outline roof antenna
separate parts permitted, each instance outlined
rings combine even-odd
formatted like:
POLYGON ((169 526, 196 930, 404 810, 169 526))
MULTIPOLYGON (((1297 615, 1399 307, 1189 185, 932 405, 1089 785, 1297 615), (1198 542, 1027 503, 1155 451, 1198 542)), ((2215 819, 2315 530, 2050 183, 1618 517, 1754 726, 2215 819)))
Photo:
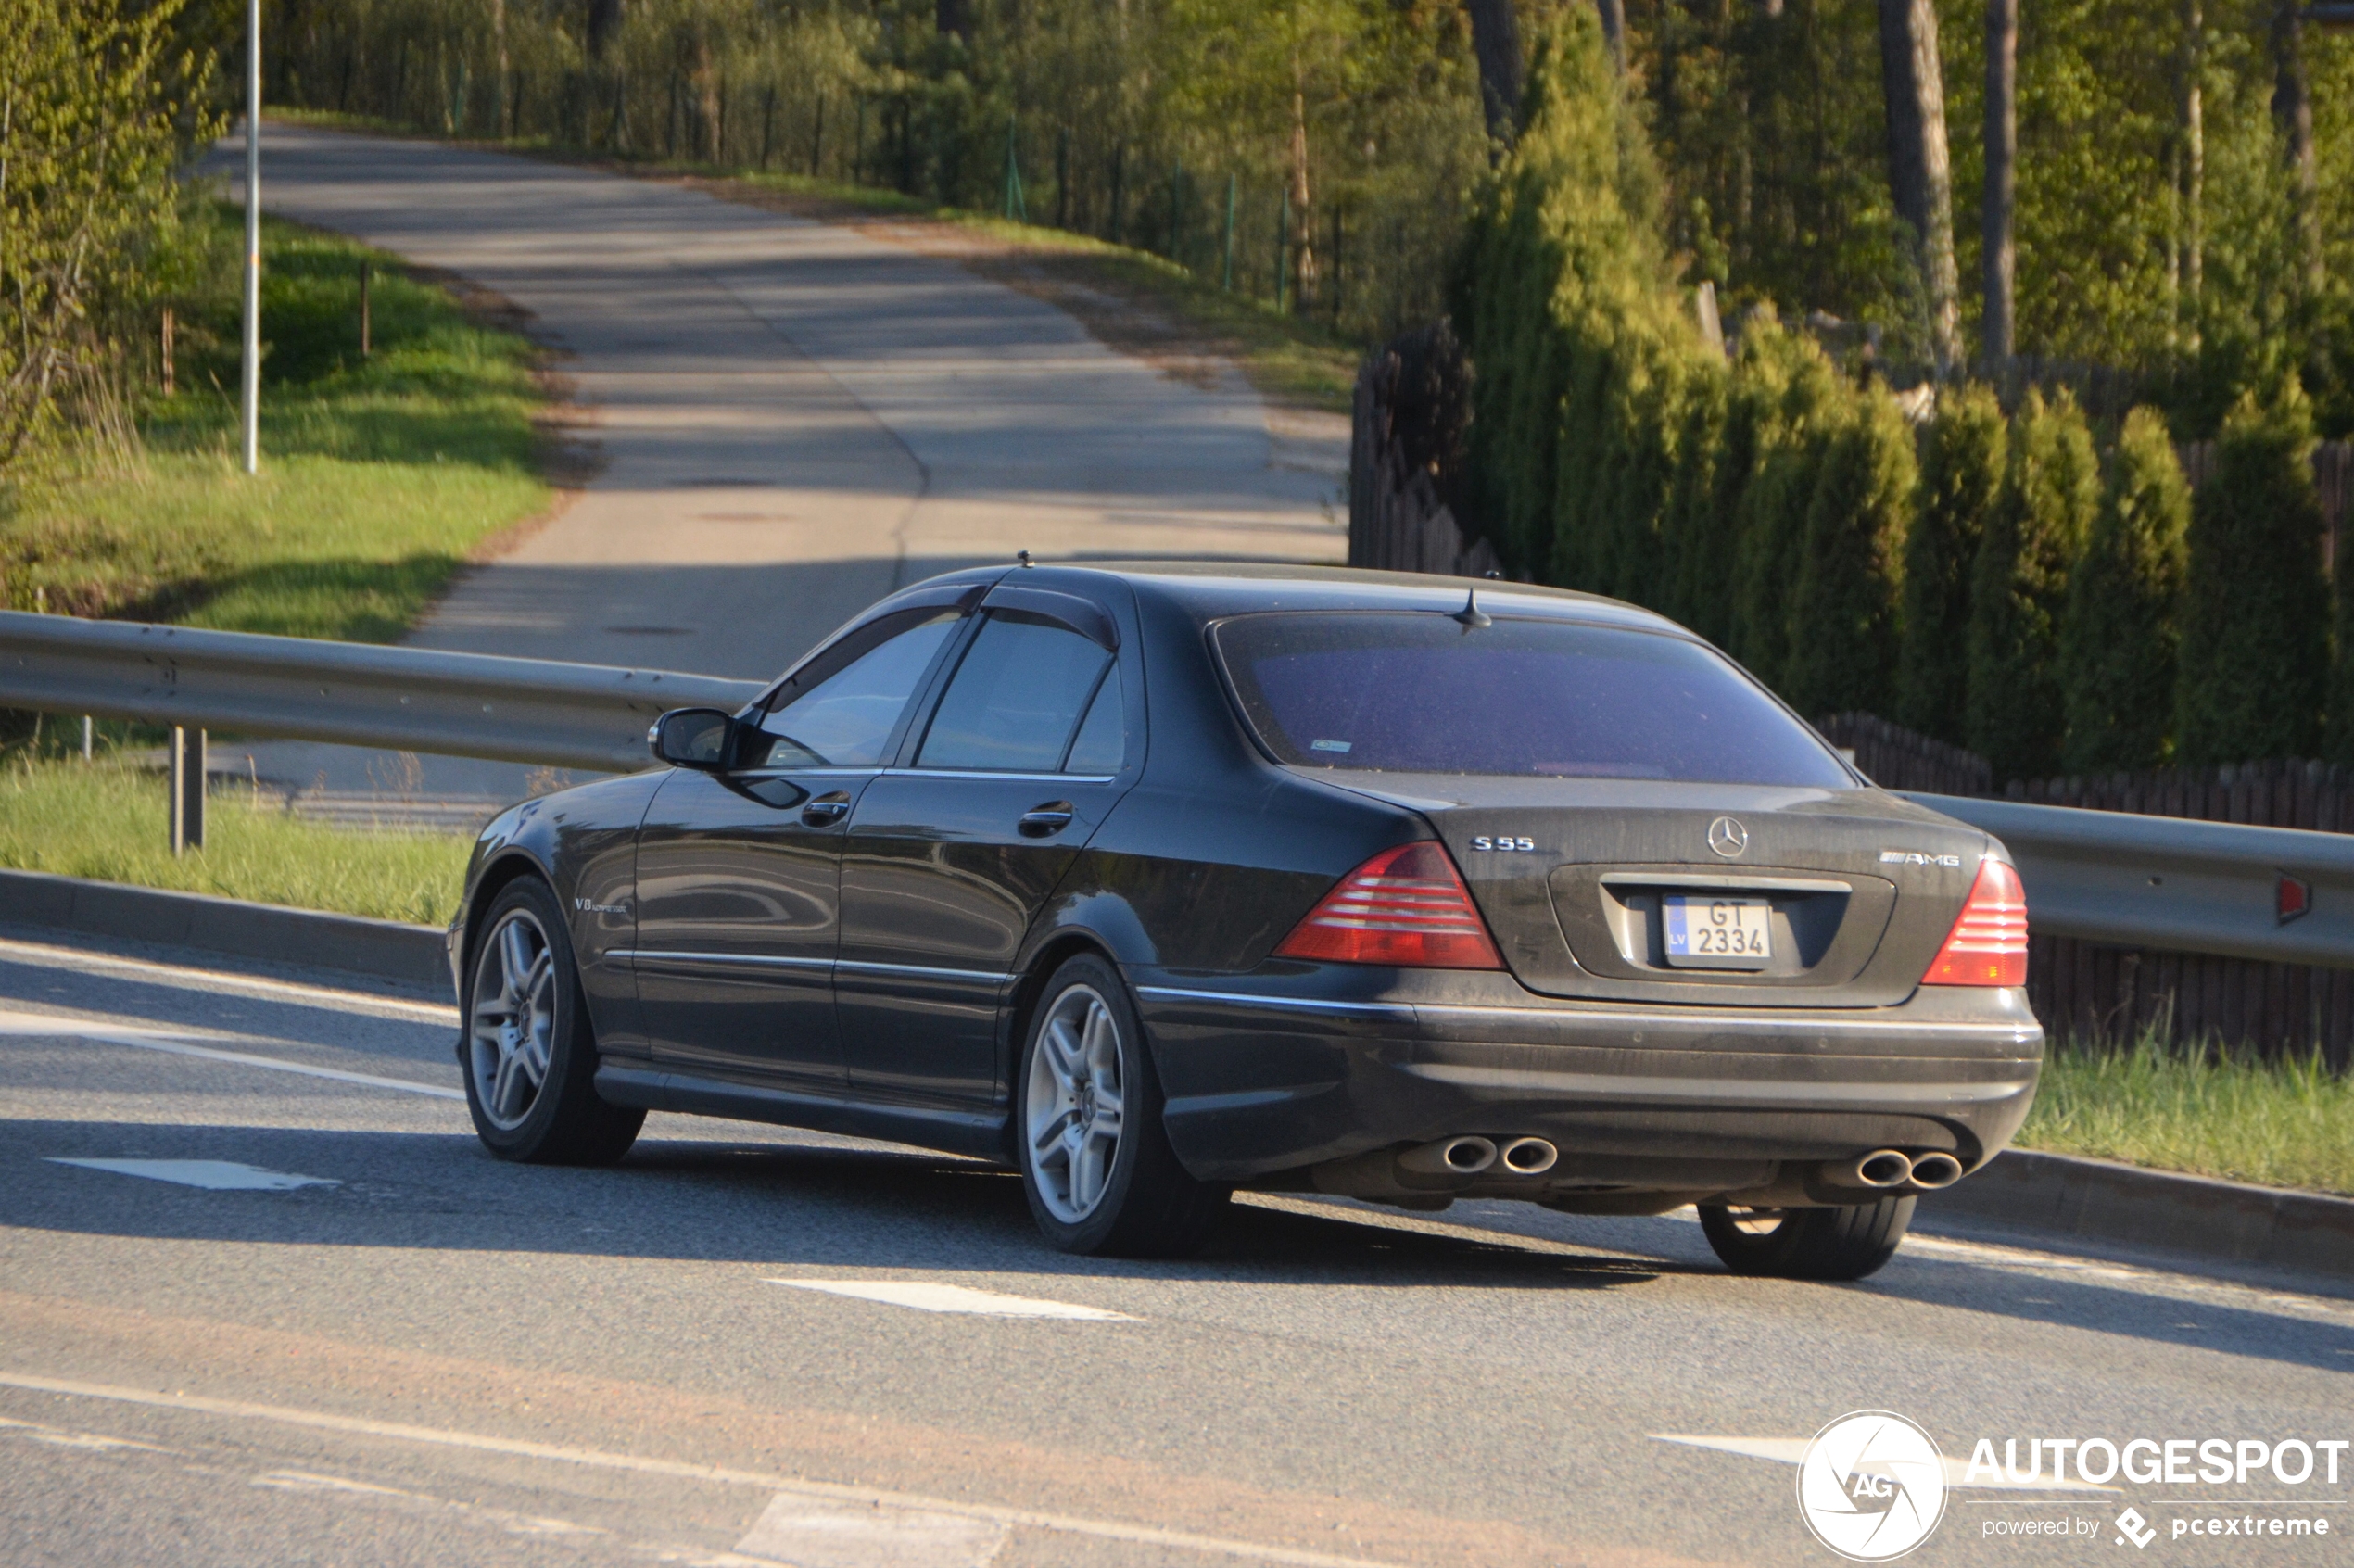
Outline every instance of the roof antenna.
POLYGON ((1024 549, 1019 550, 1017 556, 1018 563, 1020 567, 1027 568, 1033 564, 1031 552, 1024 549))
POLYGON ((1492 626, 1494 620, 1478 606, 1476 599, 1476 586, 1468 590, 1465 607, 1449 617, 1462 625, 1468 630, 1487 627, 1492 626))

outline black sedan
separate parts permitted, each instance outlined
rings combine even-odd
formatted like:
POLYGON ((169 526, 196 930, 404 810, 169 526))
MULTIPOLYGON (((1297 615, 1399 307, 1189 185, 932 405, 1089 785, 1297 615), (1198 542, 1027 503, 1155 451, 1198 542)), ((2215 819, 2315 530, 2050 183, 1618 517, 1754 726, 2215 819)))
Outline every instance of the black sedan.
POLYGON ((1921 1192, 1950 1184, 1999 1152, 2028 1112, 2044 1043, 2023 992, 2027 922, 2019 880, 1998 842, 1874 787, 1736 665, 1672 622, 1619 602, 1519 585, 1302 567, 1027 565, 956 572, 898 593, 837 632, 742 711, 666 714, 650 738, 663 767, 525 802, 484 830, 450 936, 469 1105, 484 1143, 509 1159, 609 1163, 627 1151, 649 1108, 748 1119, 917 1144, 1019 1167, 1041 1230, 1069 1250, 1165 1256, 1196 1246, 1235 1187, 1324 1193, 1434 1210, 1460 1196, 1520 1197, 1575 1214, 1640 1215, 1695 1203, 1719 1256, 1740 1271, 1853 1279, 1892 1255, 1921 1192))

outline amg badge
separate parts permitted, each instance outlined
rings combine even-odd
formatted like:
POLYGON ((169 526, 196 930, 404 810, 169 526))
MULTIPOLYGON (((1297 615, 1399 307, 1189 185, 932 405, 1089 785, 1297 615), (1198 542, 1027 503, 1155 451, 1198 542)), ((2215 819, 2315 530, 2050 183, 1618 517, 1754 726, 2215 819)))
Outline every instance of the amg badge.
POLYGON ((1899 850, 1882 850, 1879 855, 1879 863, 1942 866, 1958 868, 1963 863, 1958 854, 1934 854, 1899 850))

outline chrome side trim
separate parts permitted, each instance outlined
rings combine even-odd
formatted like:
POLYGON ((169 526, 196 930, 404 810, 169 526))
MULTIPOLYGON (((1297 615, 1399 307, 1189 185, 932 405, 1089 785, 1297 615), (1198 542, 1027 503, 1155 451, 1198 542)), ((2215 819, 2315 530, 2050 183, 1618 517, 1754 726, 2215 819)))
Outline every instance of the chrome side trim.
POLYGON ((2032 1079, 1992 1083, 1941 1081, 1930 1083, 1834 1081, 1787 1082, 1761 1079, 1631 1076, 1562 1071, 1511 1069, 1436 1063, 1400 1063, 1396 1070, 1432 1081, 1467 1087, 1656 1104, 1664 1102, 1816 1107, 1826 1105, 1953 1106, 1956 1105, 1995 1103, 2019 1096, 2032 1088, 2032 1079))
POLYGON ((1001 985, 1014 977, 1008 974, 933 967, 841 960, 833 965, 837 971, 854 971, 883 975, 906 975, 1001 985))
POLYGON ((834 967, 834 960, 760 955, 727 954, 668 950, 633 950, 614 949, 604 955, 606 958, 631 963, 640 962, 694 964, 730 967, 798 972, 830 971, 834 967))
POLYGON ((1137 986, 1139 996, 1171 1002, 1221 1002, 1265 1008, 1393 1019, 1410 1023, 1417 1021, 1416 1009, 1410 1005, 1381 1003, 1366 1004, 1195 990, 1190 988, 1137 986))
POLYGON ((1116 781, 1118 775, 1082 775, 1068 773, 996 771, 914 767, 893 767, 881 770, 882 776, 893 778, 988 779, 1067 784, 1103 784, 1116 781))

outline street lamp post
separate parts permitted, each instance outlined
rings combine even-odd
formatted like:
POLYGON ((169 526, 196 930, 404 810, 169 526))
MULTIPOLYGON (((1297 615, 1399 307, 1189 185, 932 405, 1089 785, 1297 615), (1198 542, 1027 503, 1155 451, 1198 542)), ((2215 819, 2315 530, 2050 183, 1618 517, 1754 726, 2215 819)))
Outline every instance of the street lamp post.
POLYGON ((248 82, 246 141, 246 258, 244 285, 244 332, 242 397, 244 466, 247 474, 258 473, 259 437, 260 275, 259 142, 259 126, 261 104, 260 0, 247 0, 247 70, 248 82))

